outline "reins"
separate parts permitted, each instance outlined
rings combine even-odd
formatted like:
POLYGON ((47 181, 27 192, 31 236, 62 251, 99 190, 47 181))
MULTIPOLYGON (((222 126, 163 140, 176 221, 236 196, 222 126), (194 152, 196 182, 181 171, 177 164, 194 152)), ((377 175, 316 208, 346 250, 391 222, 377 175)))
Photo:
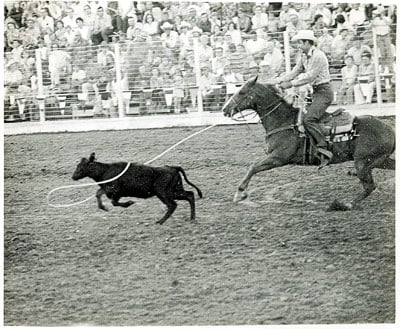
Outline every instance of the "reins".
MULTIPOLYGON (((47 195, 47 201, 49 206, 55 208, 64 208, 74 206, 86 202, 95 197, 95 195, 83 200, 76 202, 68 204, 52 204, 49 199, 50 195, 56 191, 64 189, 80 188, 83 187, 104 184, 109 183, 119 178, 126 173, 132 163, 128 162, 126 166, 122 172, 116 176, 104 181, 87 183, 76 185, 72 185, 62 186, 54 189, 50 191, 47 195)), ((218 125, 219 124, 214 124, 207 127, 181 140, 170 147, 152 159, 144 163, 146 165, 150 164, 170 151, 177 146, 181 144, 187 140, 205 131, 218 125)))

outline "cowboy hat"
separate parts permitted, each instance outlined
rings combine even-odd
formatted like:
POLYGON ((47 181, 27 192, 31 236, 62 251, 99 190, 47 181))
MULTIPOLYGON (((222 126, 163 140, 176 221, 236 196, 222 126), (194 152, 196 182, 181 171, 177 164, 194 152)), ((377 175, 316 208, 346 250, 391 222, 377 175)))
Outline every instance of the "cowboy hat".
POLYGON ((173 27, 169 22, 165 22, 161 25, 161 29, 165 30, 166 29, 172 29, 173 27))
POLYGON ((180 29, 185 28, 190 28, 191 26, 188 22, 184 21, 180 23, 179 27, 180 29))
POLYGON ((315 43, 316 41, 316 37, 315 39, 314 32, 311 30, 300 30, 292 39, 292 41, 305 40, 310 40, 314 42, 315 43))

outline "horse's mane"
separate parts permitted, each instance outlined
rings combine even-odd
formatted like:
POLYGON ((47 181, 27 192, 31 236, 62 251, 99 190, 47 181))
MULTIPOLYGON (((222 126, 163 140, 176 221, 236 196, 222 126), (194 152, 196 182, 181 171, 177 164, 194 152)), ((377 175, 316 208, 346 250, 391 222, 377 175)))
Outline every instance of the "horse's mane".
POLYGON ((277 87, 276 84, 268 84, 257 82, 256 81, 256 85, 258 85, 262 88, 264 88, 268 90, 272 96, 273 96, 280 100, 286 105, 290 107, 293 107, 293 105, 287 102, 286 98, 283 96, 285 96, 280 88, 277 87))

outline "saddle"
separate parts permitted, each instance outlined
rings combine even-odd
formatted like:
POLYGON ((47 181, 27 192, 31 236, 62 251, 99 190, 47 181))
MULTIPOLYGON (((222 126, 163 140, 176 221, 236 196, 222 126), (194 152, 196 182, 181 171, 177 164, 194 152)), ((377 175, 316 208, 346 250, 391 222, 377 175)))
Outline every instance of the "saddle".
MULTIPOLYGON (((340 108, 331 113, 327 112, 321 120, 320 122, 321 130, 324 134, 328 143, 333 143, 346 141, 351 140, 356 136, 354 121, 354 116, 352 115, 343 108, 340 108)), ((301 111, 300 109, 297 126, 299 132, 302 137, 306 136, 305 130, 301 120, 301 111)))

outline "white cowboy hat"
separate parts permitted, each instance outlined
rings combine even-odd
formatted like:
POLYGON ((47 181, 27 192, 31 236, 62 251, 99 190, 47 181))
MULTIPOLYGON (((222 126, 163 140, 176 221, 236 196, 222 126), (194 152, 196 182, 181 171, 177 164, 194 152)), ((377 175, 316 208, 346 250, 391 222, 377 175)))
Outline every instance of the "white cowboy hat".
POLYGON ((315 43, 316 41, 316 37, 315 39, 314 32, 311 30, 300 30, 292 39, 292 41, 305 40, 310 40, 314 42, 315 43))
POLYGON ((164 22, 161 27, 163 30, 167 29, 171 29, 174 27, 168 22, 164 22))
POLYGON ((191 26, 188 22, 184 21, 179 25, 179 26, 180 29, 185 28, 191 28, 191 26))

